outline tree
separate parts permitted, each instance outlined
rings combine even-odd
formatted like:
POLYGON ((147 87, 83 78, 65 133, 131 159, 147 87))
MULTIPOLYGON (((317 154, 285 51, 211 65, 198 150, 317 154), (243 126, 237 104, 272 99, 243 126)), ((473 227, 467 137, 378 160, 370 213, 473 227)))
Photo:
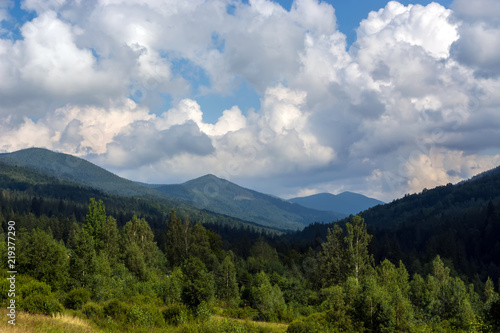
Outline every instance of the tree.
POLYGON ((119 243, 119 231, 117 225, 116 219, 111 216, 107 218, 106 222, 103 227, 101 235, 101 242, 100 247, 101 251, 106 257, 108 261, 112 267, 117 263, 120 252, 119 243))
POLYGON ((495 292, 494 288, 494 284, 492 280, 488 277, 487 281, 486 281, 483 295, 484 307, 485 311, 488 312, 490 311, 492 304, 496 302, 500 299, 498 294, 495 292))
POLYGON ((222 300, 233 306, 236 305, 239 297, 239 292, 238 285, 236 277, 236 270, 233 262, 230 256, 231 255, 227 255, 220 265, 216 274, 216 284, 218 297, 222 300))
POLYGON ((206 229, 202 225, 201 223, 197 223, 191 230, 190 238, 189 242, 191 243, 190 247, 189 255, 195 256, 199 258, 210 268, 210 258, 212 254, 211 250, 210 245, 209 237, 206 229))
POLYGON ((145 219, 139 219, 134 215, 130 221, 126 223, 122 230, 123 237, 126 247, 132 244, 136 244, 144 259, 145 265, 151 266, 155 259, 156 252, 158 249, 154 240, 154 235, 149 225, 145 219))
POLYGON ((212 275, 207 271, 203 262, 198 257, 189 257, 183 265, 182 270, 184 281, 182 291, 182 299, 185 304, 191 308, 194 309, 199 306, 202 302, 211 303, 214 296, 214 280, 212 275))
POLYGON ((106 216, 105 207, 102 200, 97 201, 93 198, 90 198, 90 202, 88 208, 88 212, 85 219, 85 227, 87 230, 89 235, 93 238, 94 242, 94 248, 98 251, 101 244, 101 236, 103 227, 106 222, 106 216))
POLYGON ((53 239, 51 235, 40 229, 33 229, 31 232, 19 237, 19 242, 17 254, 18 258, 18 270, 31 276, 38 280, 46 283, 51 286, 53 290, 58 290, 65 284, 68 276, 68 252, 64 244, 53 239))
POLYGON ((343 283, 345 280, 346 253, 343 238, 343 230, 336 223, 332 229, 328 228, 327 240, 322 245, 322 259, 321 261, 323 273, 323 284, 327 286, 343 283))
POLYGON ((93 276, 96 269, 96 259, 95 242, 93 238, 90 234, 88 228, 84 227, 79 227, 78 225, 74 224, 70 233, 68 242, 70 250, 69 272, 73 287, 86 287, 91 285, 93 276))
POLYGON ((278 320, 279 315, 286 310, 286 305, 281 290, 278 285, 271 285, 270 281, 266 273, 262 271, 256 275, 256 286, 253 291, 254 306, 259 312, 260 318, 269 321, 274 321, 278 320))
POLYGON ((360 278, 369 272, 373 265, 373 258, 370 253, 369 255, 368 246, 373 236, 368 234, 364 220, 358 215, 352 218, 351 223, 346 223, 347 234, 344 240, 346 244, 347 270, 349 275, 354 277, 359 282, 360 278))
POLYGON ((167 223, 166 242, 166 246, 165 250, 168 260, 172 266, 177 266, 181 264, 189 255, 189 234, 191 227, 190 223, 189 218, 185 218, 183 224, 181 221, 176 215, 174 210, 172 210, 169 217, 169 221, 167 223))

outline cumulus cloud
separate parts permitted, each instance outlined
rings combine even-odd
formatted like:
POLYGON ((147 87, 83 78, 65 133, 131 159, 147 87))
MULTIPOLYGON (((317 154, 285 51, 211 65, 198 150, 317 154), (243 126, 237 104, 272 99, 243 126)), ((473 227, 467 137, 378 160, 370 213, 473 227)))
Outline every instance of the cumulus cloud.
POLYGON ((459 31, 460 33, 460 39, 453 44, 451 51, 455 59, 464 64, 474 69, 477 76, 487 77, 491 76, 498 77, 500 74, 500 52, 495 45, 499 45, 500 41, 500 2, 492 0, 481 0, 473 2, 474 3, 461 0, 456 0, 452 7, 456 13, 457 19, 461 20, 459 31))
MULTIPOLYGON (((356 191, 388 200, 405 193, 466 178, 499 164, 500 117, 497 111, 500 104, 498 48, 492 46, 500 44, 498 2, 493 0, 480 0, 481 4, 458 0, 448 9, 436 3, 404 6, 394 0, 359 23, 357 41, 347 49, 345 35, 338 31, 334 7, 318 0, 296 0, 288 11, 270 0, 234 1, 103 0, 99 1, 23 1, 22 7, 37 15, 21 27, 22 40, 0 39, 0 150, 11 151, 32 146, 41 146, 85 157, 132 179, 153 182, 176 182, 211 172, 265 192, 286 196, 324 191, 337 193, 343 190, 356 191), (260 95, 260 108, 246 111, 238 105, 220 109, 215 123, 208 123, 198 97, 209 94, 228 96, 235 92, 237 81, 244 81, 260 95)), ((0 20, 8 14, 8 3, 0 1, 0 20)))

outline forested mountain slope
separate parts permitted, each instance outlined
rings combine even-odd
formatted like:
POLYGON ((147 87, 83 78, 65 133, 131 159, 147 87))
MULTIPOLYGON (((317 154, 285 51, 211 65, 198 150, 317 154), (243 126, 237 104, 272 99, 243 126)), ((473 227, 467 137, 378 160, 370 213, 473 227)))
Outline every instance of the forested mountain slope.
POLYGON ((333 212, 326 212, 312 209, 272 196, 247 189, 213 175, 204 176, 178 185, 165 185, 154 188, 168 195, 172 198, 179 198, 196 207, 254 222, 266 226, 286 230, 294 230, 301 229, 312 222, 329 222, 340 219, 346 215, 333 212))
POLYGON ((340 213, 319 211, 301 206, 281 199, 244 188, 230 182, 211 175, 207 175, 181 184, 165 185, 140 184, 120 177, 83 159, 66 154, 58 153, 46 149, 36 148, 30 148, 7 154, 0 154, 0 161, 6 165, 21 167, 55 179, 59 182, 64 181, 97 190, 107 194, 130 197, 144 198, 155 201, 165 200, 172 205, 195 207, 199 210, 225 215, 243 221, 278 230, 298 230, 313 222, 330 222, 346 216, 340 213))
MULTIPOLYGON (((481 175, 455 185, 449 184, 431 189, 424 189, 421 193, 408 195, 387 204, 374 207, 360 213, 365 220, 369 229, 375 236, 370 248, 378 261, 389 257, 393 262, 403 259, 413 271, 420 271, 422 263, 427 262, 438 254, 452 261, 458 271, 472 279, 476 276, 483 280, 488 276, 496 279, 500 278, 500 176, 499 167, 481 175)), ((314 224, 295 234, 282 236, 286 241, 301 248, 316 247, 326 238, 327 230, 333 224, 314 224)), ((339 221, 340 226, 345 224, 348 219, 339 221)))

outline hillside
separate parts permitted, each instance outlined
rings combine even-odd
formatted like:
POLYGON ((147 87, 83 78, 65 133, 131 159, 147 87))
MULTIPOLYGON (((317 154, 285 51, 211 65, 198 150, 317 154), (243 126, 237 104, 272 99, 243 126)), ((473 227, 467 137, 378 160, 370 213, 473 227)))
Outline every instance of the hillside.
POLYGON ((106 170, 80 158, 39 148, 32 148, 0 155, 0 162, 13 167, 22 168, 27 171, 19 172, 16 177, 25 177, 21 174, 35 173, 49 178, 45 183, 65 182, 99 191, 103 193, 115 196, 140 198, 172 207, 181 207, 199 217, 201 211, 222 215, 242 221, 246 221, 251 224, 283 231, 300 229, 313 222, 329 222, 343 218, 345 214, 319 211, 301 206, 281 199, 244 188, 230 182, 211 175, 207 175, 181 184, 167 185, 157 185, 137 183, 120 177, 106 170))
POLYGON ((338 212, 347 215, 355 214, 380 204, 385 204, 382 201, 364 196, 360 194, 346 191, 336 195, 329 193, 321 193, 309 196, 289 199, 289 201, 302 205, 302 206, 318 210, 338 212))
POLYGON ((96 189, 109 193, 125 196, 159 195, 154 190, 149 189, 134 182, 120 177, 83 159, 67 154, 53 152, 49 150, 41 148, 30 148, 10 153, 0 154, 0 162, 10 165, 24 167, 58 179, 69 181, 96 189))
POLYGON ((313 222, 330 222, 346 216, 335 212, 324 212, 304 207, 279 198, 247 189, 213 175, 204 176, 178 185, 165 185, 154 188, 168 195, 172 198, 180 199, 196 207, 254 222, 265 226, 288 230, 297 230, 313 222))
MULTIPOLYGON (((438 254, 453 261, 459 273, 472 278, 476 273, 483 281, 489 276, 496 279, 500 278, 500 178, 499 167, 455 185, 450 184, 423 191, 417 194, 411 194, 387 204, 374 207, 360 213, 364 219, 371 233, 375 235, 371 248, 377 260, 388 258, 394 262, 401 260, 409 264, 414 271, 420 271, 422 262, 427 262, 438 254)), ((287 242, 300 244, 300 248, 318 247, 318 239, 326 239, 327 229, 332 227, 332 224, 314 224, 295 234, 283 236, 287 242)), ((338 222, 342 225, 349 221, 345 219, 338 222)))
POLYGON ((52 176, 20 166, 6 164, 0 161, 0 200, 3 206, 12 206, 15 214, 19 212, 30 212, 39 215, 67 217, 73 215, 80 221, 84 218, 90 197, 103 200, 108 211, 118 218, 119 225, 124 223, 134 215, 145 217, 153 228, 163 237, 165 226, 165 222, 171 210, 175 209, 178 216, 190 216, 192 221, 238 229, 244 228, 255 231, 274 234, 279 232, 270 228, 266 228, 254 223, 199 209, 181 201, 149 195, 138 197, 121 196, 105 192, 98 189, 52 176))

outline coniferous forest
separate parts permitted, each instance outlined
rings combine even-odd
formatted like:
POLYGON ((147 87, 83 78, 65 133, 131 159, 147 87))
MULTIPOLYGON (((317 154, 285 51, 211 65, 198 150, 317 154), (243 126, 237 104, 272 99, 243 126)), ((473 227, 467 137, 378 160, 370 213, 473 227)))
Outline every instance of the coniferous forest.
MULTIPOLYGON (((69 184, 36 185, 6 176, 0 198, 0 219, 3 235, 0 245, 1 258, 8 258, 7 233, 12 230, 10 221, 15 221, 16 257, 16 310, 25 313, 51 316, 64 315, 85 320, 95 331, 235 332, 498 332, 500 325, 500 303, 497 247, 500 218, 498 200, 475 196, 465 208, 469 214, 458 218, 459 208, 453 206, 453 199, 445 192, 441 193, 450 204, 436 211, 428 201, 426 212, 418 208, 419 224, 408 220, 383 229, 375 221, 371 227, 364 220, 380 221, 385 208, 388 219, 409 209, 404 208, 408 201, 425 200, 450 186, 426 191, 416 196, 408 196, 385 206, 377 207, 333 224, 313 224, 302 231, 285 234, 236 224, 228 217, 205 215, 184 209, 169 209, 146 200, 116 197, 69 184), (449 226, 454 216, 456 224, 449 226)), ((0 301, 4 310, 8 304, 9 286, 7 260, 1 260, 0 301)), ((470 190, 485 183, 470 182, 461 186, 470 190)), ((496 182, 498 177, 489 179, 483 177, 481 182, 496 182)), ((454 196, 460 195, 454 186, 454 196)))

